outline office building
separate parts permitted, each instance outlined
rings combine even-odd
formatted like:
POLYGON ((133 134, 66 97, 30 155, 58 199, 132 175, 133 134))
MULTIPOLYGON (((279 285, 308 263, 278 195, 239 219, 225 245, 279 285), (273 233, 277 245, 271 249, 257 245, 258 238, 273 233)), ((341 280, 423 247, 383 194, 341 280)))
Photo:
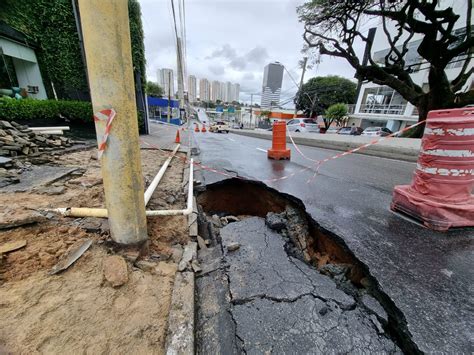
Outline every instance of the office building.
POLYGON ((276 63, 271 63, 265 66, 264 71, 264 75, 262 87, 261 107, 264 108, 278 107, 279 106, 284 67, 280 62, 274 62, 276 63))
POLYGON ((189 75, 188 78, 188 99, 190 103, 196 102, 197 98, 197 80, 195 76, 193 75, 189 75))

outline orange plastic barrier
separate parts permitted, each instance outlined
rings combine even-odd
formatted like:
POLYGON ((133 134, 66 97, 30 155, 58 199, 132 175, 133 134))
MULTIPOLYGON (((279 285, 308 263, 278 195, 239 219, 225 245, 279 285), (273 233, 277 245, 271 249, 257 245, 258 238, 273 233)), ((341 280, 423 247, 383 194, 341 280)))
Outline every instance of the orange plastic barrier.
POLYGON ((267 155, 269 159, 274 159, 278 160, 283 159, 290 159, 291 154, 290 150, 286 148, 286 122, 282 121, 276 121, 273 125, 272 148, 267 151, 267 155))
POLYGON ((463 227, 474 226, 474 197, 473 193, 474 185, 474 108, 462 108, 447 110, 438 110, 429 112, 417 165, 411 185, 395 186, 390 209, 404 213, 421 221, 430 229, 445 231, 452 227, 463 227))
POLYGON ((199 127, 196 123, 195 126, 194 132, 195 131, 196 132, 200 132, 199 127))
POLYGON ((201 132, 207 132, 207 131, 204 124, 202 126, 201 132))
POLYGON ((175 143, 180 143, 180 136, 179 129, 178 129, 176 134, 175 143))

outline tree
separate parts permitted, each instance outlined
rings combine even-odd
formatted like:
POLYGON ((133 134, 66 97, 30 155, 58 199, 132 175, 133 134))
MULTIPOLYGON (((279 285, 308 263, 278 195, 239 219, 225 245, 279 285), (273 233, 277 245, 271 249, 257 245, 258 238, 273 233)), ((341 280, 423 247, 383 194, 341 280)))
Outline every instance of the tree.
POLYGON ((313 117, 324 113, 327 108, 334 104, 339 103, 354 104, 356 99, 356 84, 348 79, 337 76, 327 76, 325 77, 316 77, 312 78, 302 86, 296 97, 295 103, 298 110, 303 110, 308 117, 313 117))
MULTIPOLYGON (((460 25, 460 15, 455 13, 451 7, 443 7, 440 0, 414 0, 396 1, 374 0, 312 0, 298 7, 299 20, 304 23, 305 50, 317 50, 320 54, 333 56, 345 59, 356 71, 355 77, 360 80, 366 80, 393 88, 405 99, 417 107, 420 121, 425 119, 429 110, 464 106, 474 99, 473 89, 467 92, 458 92, 468 78, 474 74, 474 69, 470 64, 473 52, 474 40, 471 28, 472 0, 464 0, 466 4, 466 17, 463 31, 453 31, 454 27, 460 25), (360 29, 374 18, 379 21, 379 29, 386 38, 389 48, 381 58, 374 58, 372 51, 372 40, 360 29), (416 84, 409 74, 421 63, 428 72, 428 82, 426 86, 416 84), (457 76, 452 80, 447 80, 446 67, 452 60, 462 60, 463 64, 457 76), (361 61, 357 56, 354 45, 359 41, 365 42, 368 47, 367 61, 361 61), (409 63, 407 54, 411 50, 411 54, 418 53, 418 63, 409 63), (411 41, 415 35, 421 35, 420 42, 411 41)), ((421 134, 423 127, 417 131, 421 134)))
POLYGON ((338 126, 343 126, 347 117, 348 110, 346 104, 342 103, 338 103, 332 105, 326 110, 324 120, 325 125, 326 129, 330 127, 330 125, 335 121, 338 126))
POLYGON ((148 96, 155 97, 162 97, 164 93, 164 92, 162 87, 156 83, 149 81, 148 81, 146 85, 146 94, 147 92, 148 96))

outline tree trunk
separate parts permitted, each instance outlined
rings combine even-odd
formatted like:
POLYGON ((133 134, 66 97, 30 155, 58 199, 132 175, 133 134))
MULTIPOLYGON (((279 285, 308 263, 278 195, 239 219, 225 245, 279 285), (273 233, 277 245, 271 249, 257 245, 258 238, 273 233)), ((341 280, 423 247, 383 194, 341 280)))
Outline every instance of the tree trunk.
MULTIPOLYGON (((417 104, 419 116, 418 122, 426 120, 429 111, 433 110, 451 108, 455 107, 456 105, 454 100, 455 96, 451 89, 449 81, 444 70, 439 70, 432 66, 429 73, 428 79, 430 90, 429 92, 421 96, 417 104)), ((409 132, 407 136, 415 138, 421 138, 424 132, 425 122, 417 127, 413 132, 409 132)))

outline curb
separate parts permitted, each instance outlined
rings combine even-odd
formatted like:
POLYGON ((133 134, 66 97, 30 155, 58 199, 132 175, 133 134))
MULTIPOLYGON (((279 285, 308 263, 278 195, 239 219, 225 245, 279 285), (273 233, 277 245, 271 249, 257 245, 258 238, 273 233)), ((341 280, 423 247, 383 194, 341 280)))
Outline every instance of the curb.
MULTIPOLYGON (((401 160, 411 162, 417 162, 418 159, 419 149, 408 148, 392 147, 378 145, 374 145, 354 153, 356 154, 360 154, 380 157, 401 160)), ((293 140, 298 144, 308 146, 335 150, 340 151, 347 151, 359 147, 365 143, 344 142, 328 141, 324 141, 312 138, 293 136, 293 140)), ((232 133, 240 135, 263 139, 272 140, 272 135, 258 132, 251 132, 239 130, 231 130, 232 133)), ((291 144, 291 140, 287 136, 287 143, 291 144)))
MULTIPOLYGON (((195 286, 195 275, 191 264, 197 260, 197 242, 192 242, 197 236, 198 225, 197 222, 197 205, 195 197, 193 203, 193 213, 188 216, 188 225, 189 241, 185 248, 184 252, 176 273, 173 289, 169 315, 165 349, 166 355, 190 355, 194 354, 195 300, 194 296, 195 286), (182 265, 182 271, 179 271, 182 265)), ((183 190, 187 190, 189 171, 189 167, 186 167, 183 172, 183 190)), ((187 155, 189 160, 191 150, 189 148, 187 155)))

